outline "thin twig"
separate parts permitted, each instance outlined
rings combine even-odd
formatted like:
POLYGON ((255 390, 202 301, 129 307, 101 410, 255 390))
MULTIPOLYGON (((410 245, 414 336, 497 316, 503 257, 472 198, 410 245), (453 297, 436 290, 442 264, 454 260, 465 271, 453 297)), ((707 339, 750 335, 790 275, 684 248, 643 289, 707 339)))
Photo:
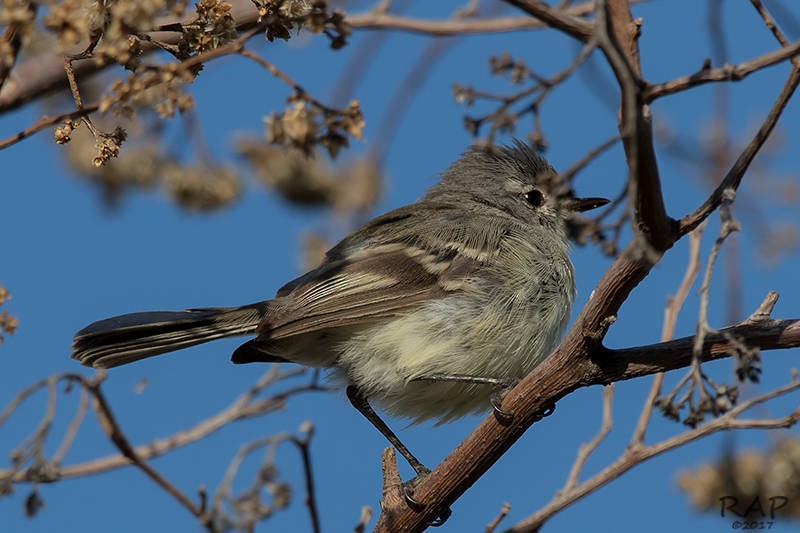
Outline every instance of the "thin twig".
POLYGON ((544 23, 548 26, 559 30, 581 41, 586 42, 591 38, 594 30, 594 24, 590 21, 577 17, 570 13, 551 6, 540 0, 506 0, 506 2, 518 8, 544 23))
POLYGON ((184 493, 157 471, 138 455, 119 425, 111 410, 110 406, 100 388, 100 381, 88 381, 81 377, 84 386, 94 399, 95 414, 101 427, 111 442, 117 447, 121 454, 132 462, 166 492, 174 498, 197 518, 201 518, 202 512, 201 508, 187 497, 184 493))
POLYGON ((657 84, 648 84, 643 91, 643 99, 649 103, 658 98, 684 91, 703 84, 714 82, 720 82, 739 81, 750 75, 763 69, 790 59, 794 61, 800 52, 800 40, 769 53, 764 54, 751 60, 734 65, 727 64, 721 67, 711 68, 705 65, 695 73, 657 84))
POLYGON ((301 86, 285 73, 279 69, 273 64, 269 62, 257 54, 244 48, 239 48, 238 54, 255 62, 270 72, 274 76, 282 81, 294 90, 296 94, 301 95, 305 99, 321 109, 333 113, 337 111, 327 106, 316 99, 301 86))
POLYGON ((732 233, 740 230, 739 224, 732 216, 730 212, 730 205, 734 202, 736 193, 733 189, 728 189, 723 196, 719 211, 721 223, 721 227, 710 252, 703 278, 699 291, 699 306, 697 324, 697 328, 693 350, 698 366, 707 333, 714 331, 710 327, 708 323, 708 309, 710 284, 717 258, 723 243, 732 233))
POLYGON ((354 533, 364 533, 368 524, 372 517, 372 512, 370 506, 363 506, 360 514, 359 521, 354 529, 354 533))
POLYGON ((26 128, 4 139, 0 140, 0 151, 25 139, 46 128, 69 120, 73 120, 85 117, 99 109, 101 103, 97 102, 89 105, 85 105, 81 110, 74 110, 56 115, 48 116, 43 116, 38 119, 32 124, 26 128))
MULTIPOLYGON (((761 0, 749 0, 761 17, 767 27, 773 34, 778 42, 784 47, 789 47, 790 45, 789 41, 778 27, 775 21, 766 8, 762 4, 761 0)), ((794 56, 791 60, 795 67, 800 68, 800 58, 794 56)))
POLYGON ((800 407, 781 418, 741 420, 738 416, 754 407, 772 399, 800 389, 800 381, 793 379, 790 383, 741 403, 726 413, 699 426, 649 446, 631 447, 626 448, 619 458, 600 472, 576 487, 568 493, 559 493, 549 503, 533 514, 508 529, 505 533, 516 533, 537 531, 543 523, 560 511, 642 463, 651 458, 719 431, 734 429, 757 428, 761 429, 784 428, 793 427, 800 419, 800 407))
POLYGON ((81 388, 79 403, 74 415, 57 450, 51 458, 51 462, 57 467, 59 467, 65 455, 70 448, 85 417, 88 407, 88 398, 89 394, 85 388, 81 388))
POLYGON ((603 388, 602 419, 601 426, 597 434, 587 443, 582 444, 579 449, 576 459, 573 464, 562 492, 568 492, 576 486, 581 473, 588 459, 601 443, 612 429, 612 405, 614 393, 614 385, 613 383, 603 388))
POLYGON ((751 140, 733 164, 721 182, 704 203, 691 213, 683 217, 679 222, 678 234, 682 236, 692 231, 720 206, 727 189, 737 190, 746 171, 774 128, 800 82, 800 69, 793 68, 790 73, 781 91, 761 125, 751 140))
MULTIPOLYGON (((689 292, 695 281, 700 269, 700 247, 704 225, 702 225, 689 235, 689 254, 686 271, 682 280, 674 296, 668 298, 668 302, 665 308, 661 340, 666 341, 673 339, 677 317, 684 304, 689 292)), ((660 372, 655 374, 651 386, 631 438, 630 446, 637 447, 643 445, 645 434, 651 418, 655 400, 660 395, 665 373, 660 372)))
POLYGON ((619 134, 616 134, 592 149, 577 161, 573 163, 570 167, 561 173, 562 180, 567 183, 571 182, 577 174, 596 158, 619 142, 620 138, 619 134))
MULTIPOLYGON (((282 408, 287 398, 303 392, 329 390, 313 381, 289 388, 267 398, 259 399, 258 395, 275 382, 292 378, 304 373, 305 369, 299 367, 282 373, 278 365, 272 365, 253 386, 238 397, 228 406, 220 411, 202 420, 192 427, 136 447, 135 454, 144 460, 148 460, 201 439, 232 422, 252 418, 282 408)), ((0 470, 0 480, 7 479, 14 483, 33 481, 47 481, 84 476, 103 472, 128 465, 129 462, 125 456, 117 454, 57 468, 53 479, 40 479, 37 470, 33 468, 0 470)), ((59 374, 35 384, 22 391, 4 410, 0 417, 0 424, 13 412, 23 400, 42 387, 47 385, 49 379, 71 379, 76 374, 59 374)))
POLYGON ((607 5, 606 0, 597 0, 595 11, 595 40, 613 70, 621 91, 621 115, 619 129, 625 151, 628 170, 628 192, 633 211, 632 224, 639 255, 654 260, 674 243, 672 220, 667 216, 662 193, 657 161, 655 154, 649 112, 642 98, 642 91, 639 74, 638 53, 634 38, 630 39, 631 47, 625 50, 621 49, 616 36, 627 32, 621 25, 630 20, 630 14, 626 6, 616 2, 607 5))
POLYGON ((502 520, 507 516, 510 511, 510 505, 508 502, 504 502, 497 516, 487 525, 485 529, 485 533, 493 533, 499 525, 502 520))
POLYGON ((308 509, 312 527, 311 530, 315 533, 320 533, 321 530, 314 482, 312 470, 310 448, 310 441, 313 434, 313 424, 310 422, 305 422, 300 430, 305 434, 301 437, 291 437, 290 440, 297 447, 301 454, 306 492, 305 502, 308 509))

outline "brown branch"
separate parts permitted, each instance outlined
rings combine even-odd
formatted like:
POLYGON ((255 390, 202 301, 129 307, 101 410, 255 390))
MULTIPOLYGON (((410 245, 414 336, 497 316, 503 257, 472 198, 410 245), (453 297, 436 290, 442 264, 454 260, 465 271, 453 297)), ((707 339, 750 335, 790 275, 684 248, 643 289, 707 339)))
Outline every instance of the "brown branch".
POLYGON ((733 65, 728 64, 717 68, 709 68, 706 64, 696 73, 678 78, 665 82, 654 84, 648 84, 643 90, 643 97, 645 102, 649 103, 658 98, 683 91, 704 84, 714 82, 739 81, 753 73, 773 65, 783 62, 788 59, 793 59, 800 55, 800 40, 796 42, 769 53, 764 54, 752 60, 733 65))
POLYGON ((368 524, 372 517, 372 509, 368 506, 363 506, 360 515, 358 524, 354 528, 354 533, 364 533, 368 524))
POLYGON ((38 119, 32 124, 26 128, 4 139, 0 140, 0 150, 4 149, 44 129, 69 120, 73 120, 85 117, 98 110, 100 106, 99 102, 83 106, 82 109, 69 111, 61 114, 49 116, 43 116, 38 119))
MULTIPOLYGON (((778 42, 785 48, 790 46, 789 41, 778 27, 774 19, 763 5, 761 0, 750 0, 753 6, 759 14, 767 27, 775 37, 778 42)), ((792 59, 792 63, 796 68, 800 68, 800 59, 795 55, 792 59)))
POLYGON ((793 67, 781 91, 761 125, 752 139, 739 156, 718 186, 700 207, 680 220, 678 234, 682 236, 692 231, 700 224, 715 210, 719 207, 727 189, 737 190, 743 176, 774 128, 783 111, 800 83, 800 69, 793 67))
POLYGON ((313 434, 313 426, 311 422, 305 422, 301 428, 304 436, 300 438, 291 436, 290 441, 297 447, 301 454, 306 492, 306 496, 304 500, 308 509, 313 533, 320 533, 321 530, 317 505, 316 493, 311 464, 310 441, 313 434))
MULTIPOLYGON (((144 460, 149 460, 197 441, 235 421, 251 418, 283 408, 287 398, 302 392, 325 390, 314 381, 288 389, 267 398, 257 399, 260 393, 274 383, 303 374, 304 369, 300 368, 281 373, 277 365, 263 374, 256 384, 233 401, 229 406, 189 428, 139 446, 134 449, 137 456, 144 460)), ((43 480, 37 468, 28 468, 19 471, 11 470, 0 470, 0 481, 9 477, 12 483, 29 482, 48 482, 100 473, 128 465, 128 461, 122 454, 102 457, 84 462, 57 468, 49 478, 43 480)), ((21 393, 2 413, 12 413, 20 402, 19 398, 25 393, 26 397, 48 383, 46 379, 36 384, 36 389, 32 386, 21 393)), ((0 414, 0 424, 4 420, 0 414)))
POLYGON ((602 442, 612 429, 612 406, 614 391, 614 383, 604 386, 603 392, 602 413, 601 426, 597 434, 588 442, 580 445, 576 459, 573 464, 562 492, 568 492, 572 490, 577 486, 579 478, 587 460, 602 442))
POLYGON ((628 169, 629 196, 633 209, 633 221, 634 233, 643 253, 657 258, 675 242, 674 221, 667 216, 662 193, 657 162, 654 149, 650 112, 642 97, 637 48, 635 44, 638 28, 631 19, 627 3, 616 0, 606 6, 605 0, 597 0, 595 12, 595 38, 613 71, 621 90, 621 107, 620 132, 625 150, 628 169), (625 37, 627 45, 624 51, 616 38, 620 35, 625 37))
MULTIPOLYGON (((393 30, 438 37, 448 36, 508 32, 547 28, 546 24, 530 17, 510 17, 432 20, 407 17, 385 13, 365 13, 345 17, 347 21, 354 28, 369 30, 393 30)), ((577 16, 591 11, 591 2, 586 2, 570 9, 571 13, 577 16)))
MULTIPOLYGON (((478 34, 550 28, 551 26, 545 19, 527 10, 545 9, 544 13, 551 13, 555 16, 562 14, 568 18, 563 22, 570 27, 577 18, 579 28, 589 27, 591 23, 580 18, 593 13, 594 1, 586 1, 558 11, 541 2, 509 2, 533 16, 531 17, 462 18, 456 17, 444 20, 430 20, 393 15, 381 10, 373 10, 367 13, 346 16, 347 23, 356 28, 370 30, 395 30, 432 36, 444 36, 478 34), (521 4, 531 4, 527 8, 521 4)), ((643 3, 648 0, 634 0, 630 3, 643 3)))
MULTIPOLYGON (((496 19, 456 19, 434 20, 412 19, 379 12, 369 12, 347 16, 346 21, 353 28, 367 30, 393 30, 420 33, 433 36, 446 35, 488 33, 548 28, 544 22, 526 17, 504 17, 496 19)), ((51 92, 66 89, 67 85, 63 70, 63 54, 43 53, 21 63, 14 68, 12 75, 13 83, 8 83, 0 93, 0 114, 20 107, 51 92)), ((239 32, 249 31, 259 20, 258 11, 249 0, 231 0, 232 8, 231 12, 239 32)), ((74 62, 75 74, 81 80, 115 65, 107 63, 99 63, 92 57, 74 62)), ((145 34, 164 45, 175 45, 180 41, 181 33, 173 31, 158 31, 145 34)), ((587 1, 567 9, 564 13, 575 18, 590 13, 594 2, 587 1)), ((147 54, 161 49, 151 42, 142 42, 143 53, 147 54)), ((177 21, 173 17, 159 21, 158 28, 168 28, 177 21)))
MULTIPOLYGON (((665 308, 662 332, 661 338, 662 342, 671 340, 674 336, 674 331, 679 311, 683 306, 690 290, 694 283, 700 270, 700 248, 703 226, 690 233, 688 264, 682 280, 675 295, 668 298, 668 302, 665 308)), ((632 436, 630 445, 635 447, 643 444, 646 431, 651 418, 655 400, 660 394, 664 378, 664 373, 660 372, 655 375, 632 436)))
POLYGON ((555 8, 540 0, 506 0, 506 2, 516 7, 542 22, 547 26, 557 29, 583 42, 588 42, 592 36, 593 32, 593 23, 570 13, 568 11, 555 8))
MULTIPOLYGON (((421 531, 491 467, 530 426, 559 399, 582 386, 608 383, 688 366, 691 361, 692 337, 657 345, 614 351, 603 348, 601 342, 622 304, 631 292, 648 274, 655 264, 652 257, 643 255, 637 241, 632 241, 618 256, 602 277, 561 344, 538 366, 504 397, 502 410, 511 415, 510 422, 489 416, 430 474, 415 487, 415 498, 426 505, 420 512, 406 507, 402 499, 389 501, 384 493, 383 509, 376 531, 421 531)), ((705 360, 731 356, 730 340, 737 336, 750 346, 771 349, 800 346, 800 320, 743 322, 707 337, 703 352, 705 360)), ((779 117, 794 88, 799 71, 794 71, 766 119, 765 123, 739 158, 752 160, 779 117)), ((691 231, 718 206, 712 194, 709 206, 701 206, 696 213, 701 213, 691 225, 682 223, 680 228, 691 231)), ((739 184, 747 165, 735 165, 729 174, 739 184)), ((677 239, 685 232, 672 236, 677 239)))
POLYGON ((510 511, 510 503, 504 502, 498 514, 486 527, 484 533, 493 533, 499 525, 502 520, 507 516, 510 511))
MULTIPOLYGON (((632 379, 660 371, 667 371, 690 366, 695 337, 689 336, 667 342, 624 349, 610 350, 602 356, 603 360, 594 370, 591 377, 587 376, 591 385, 603 376, 613 381, 632 379)), ((747 320, 708 334, 702 347, 702 362, 734 356, 734 350, 741 340, 749 346, 767 350, 789 348, 800 346, 800 319, 772 320, 755 321, 747 320)))
POLYGON ((105 397, 100 390, 100 379, 89 381, 81 377, 82 384, 92 396, 94 400, 95 413, 102 429, 111 442, 116 446, 122 455, 141 470, 166 492, 174 498, 197 518, 201 518, 202 512, 201 507, 193 502, 181 491, 138 455, 117 422, 105 397))
MULTIPOLYGON (((439 514, 440 510, 448 507, 470 486, 536 421, 541 418, 543 412, 561 398, 581 387, 620 381, 689 366, 692 359, 693 336, 663 343, 619 350, 610 350, 597 345, 607 321, 596 319, 615 301, 625 287, 617 287, 617 292, 608 293, 607 283, 620 283, 638 273, 633 262, 619 260, 614 264, 628 272, 630 276, 606 275, 562 344, 511 391, 505 397, 501 408, 512 415, 510 423, 490 415, 428 476, 415 487, 415 499, 426 504, 422 511, 411 510, 402 500, 395 505, 383 499, 383 511, 376 531, 420 531, 439 514)), ((707 361, 732 356, 732 339, 742 339, 750 346, 765 350, 800 346, 800 319, 786 320, 745 321, 707 336, 703 350, 703 360, 707 361)))
POLYGON ((800 381, 793 380, 788 384, 751 399, 735 407, 729 412, 702 425, 652 445, 639 447, 628 447, 616 461, 568 493, 559 494, 544 507, 507 530, 507 533, 516 533, 536 531, 551 517, 568 506, 615 479, 634 467, 651 458, 717 432, 726 430, 754 428, 767 429, 793 427, 800 419, 800 407, 782 418, 750 420, 737 418, 743 413, 767 401, 800 389, 800 381))

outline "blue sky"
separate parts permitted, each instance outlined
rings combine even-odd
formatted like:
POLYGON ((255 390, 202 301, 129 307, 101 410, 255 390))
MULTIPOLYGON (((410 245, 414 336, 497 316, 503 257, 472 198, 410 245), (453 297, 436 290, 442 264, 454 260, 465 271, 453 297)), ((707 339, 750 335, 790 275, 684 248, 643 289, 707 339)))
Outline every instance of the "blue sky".
MULTIPOLYGON (((0 348, 0 406, 33 381, 58 371, 90 372, 68 358, 72 333, 94 320, 130 311, 244 304, 272 296, 280 285, 299 274, 301 236, 320 229, 334 239, 344 235, 326 213, 289 206, 251 181, 243 199, 222 212, 205 216, 184 213, 156 192, 127 195, 119 209, 108 211, 88 183, 71 175, 48 131, 0 153, 4 187, 0 215, 3 231, 0 281, 15 297, 4 306, 20 320, 19 331, 0 348)), ((191 496, 201 484, 213 491, 240 444, 269 434, 296 430, 307 419, 316 424, 311 452, 324 531, 351 530, 365 504, 377 514, 380 491, 380 452, 387 444, 347 402, 342 392, 292 397, 285 412, 237 424, 152 463, 191 496)), ((506 48, 540 73, 551 74, 565 67, 578 48, 562 35, 530 32, 464 38, 436 65, 395 128, 386 163, 389 178, 376 213, 413 201, 471 141, 461 124, 464 110, 451 99, 452 82, 502 90, 505 83, 487 76, 488 57, 506 48)), ((223 408, 260 375, 260 367, 230 365, 228 359, 239 338, 193 348, 111 371, 104 388, 124 429, 134 443, 143 443, 192 425, 223 408), (134 389, 144 377, 148 384, 140 394, 134 389)), ((554 415, 533 426, 505 456, 455 504, 445 531, 481 531, 507 500, 512 505, 506 527, 543 506, 564 483, 579 444, 590 439, 600 426, 601 388, 591 386, 561 400, 554 415)), ((731 522, 716 515, 696 515, 674 484, 677 471, 716 459, 726 442, 741 447, 766 447, 783 432, 720 434, 645 463, 557 516, 545 527, 552 531, 600 530, 629 531, 728 531, 731 522)), ((135 469, 130 468, 40 487, 46 508, 32 521, 23 516, 24 487, 0 502, 0 520, 6 532, 89 531, 194 530, 194 519, 135 469)), ((230 154, 232 132, 261 132, 261 117, 280 107, 287 88, 250 62, 235 58, 209 65, 193 89, 199 117, 215 155, 230 154)), ((645 17, 641 42, 645 78, 658 82, 696 71, 709 54, 703 2, 676 1, 637 7, 635 15, 645 17)), ((586 85, 600 82, 575 76, 546 102, 541 115, 550 146, 545 156, 561 170, 615 132, 616 116, 586 85)), ((674 293, 686 266, 687 242, 680 242, 624 304, 606 342, 611 347, 626 347, 658 341, 666 295, 674 293)), ((796 281, 796 251, 770 266, 759 256, 756 218, 738 210, 743 312, 750 313, 771 288, 782 294, 774 315, 783 318, 800 316, 800 288, 796 281)), ((368 123, 364 142, 354 142, 352 153, 366 152, 375 142, 375 128, 396 87, 429 40, 420 36, 393 34, 356 90, 368 123)), ((350 53, 330 51, 323 39, 300 39, 256 48, 322 100, 350 53)), ((735 142, 744 143, 772 103, 788 71, 779 65, 731 86, 730 124, 735 142)), ((623 451, 650 383, 650 378, 617 384, 613 432, 585 466, 593 474, 623 451)), ((714 90, 708 87, 655 102, 654 119, 690 139, 708 127, 714 90)), ((472 417, 441 427, 391 425, 426 464, 436 466, 481 419, 472 417)), ((726 5, 725 19, 731 62, 738 63, 777 47, 748 4, 726 5)), ((677 163, 659 148, 661 174, 670 214, 678 218, 700 203, 708 187, 689 166, 677 163)), ((290 507, 262 525, 258 530, 305 531, 309 523, 302 501, 302 472, 296 451, 287 445, 278 451, 279 472, 297 491, 290 507)), ((613 149, 577 178, 576 189, 585 196, 613 196, 626 175, 621 149, 613 149)), ((792 102, 781 120, 779 150, 767 169, 771 175, 798 179, 800 126, 797 101, 792 102)), ((34 429, 46 405, 43 394, 25 405, 0 431, 0 449, 6 454, 34 429)), ((610 262, 592 247, 573 250, 579 290, 575 313, 610 262)), ((786 383, 798 351, 766 352, 762 384, 744 389, 744 397, 786 383)), ((86 422, 65 463, 78 462, 114 452, 92 420, 86 422)), ((36 120, 39 109, 29 108, 0 118, 0 138, 36 120)), ((798 225, 797 208, 773 200, 761 214, 767 221, 798 225)), ((711 325, 724 326, 723 276, 719 272, 712 287, 711 325)), ((53 435, 61 436, 73 411, 77 395, 61 395, 53 435)), ((693 333, 698 301, 694 290, 678 322, 678 336, 693 333)), ((757 416, 783 415, 797 405, 798 393, 757 410, 757 416)), ((681 432, 682 426, 655 418, 649 441, 681 432)), ((447 17, 456 2, 414 8, 412 14, 447 17)), ((770 183, 745 180, 738 197, 752 201, 770 183)), ((730 361, 709 366, 718 381, 732 380, 730 361)), ((705 258, 717 228, 715 215, 702 245, 705 258)), ((668 387, 683 375, 675 371, 666 377, 668 387)), ((791 525, 775 524, 774 531, 790 531, 791 525)), ((355 33, 353 50, 365 35, 355 33)))

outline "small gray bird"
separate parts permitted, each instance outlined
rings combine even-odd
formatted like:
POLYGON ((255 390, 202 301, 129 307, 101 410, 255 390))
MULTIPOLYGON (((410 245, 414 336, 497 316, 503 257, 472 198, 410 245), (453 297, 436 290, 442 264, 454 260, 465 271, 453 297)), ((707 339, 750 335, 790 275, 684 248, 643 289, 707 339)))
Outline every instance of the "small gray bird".
POLYGON ((371 400, 391 414, 417 422, 432 419, 442 423, 487 408, 497 385, 509 384, 523 377, 546 357, 564 332, 575 293, 574 271, 569 259, 565 223, 571 215, 606 204, 603 198, 578 199, 557 190, 557 175, 544 159, 524 143, 497 149, 470 149, 443 173, 441 180, 418 201, 372 220, 328 251, 322 265, 281 287, 273 299, 239 307, 133 313, 96 322, 75 334, 72 357, 84 365, 108 368, 228 336, 257 334, 233 353, 233 363, 288 362, 333 369, 333 378, 347 385, 350 399, 406 457, 418 473, 427 472, 369 407, 371 400))

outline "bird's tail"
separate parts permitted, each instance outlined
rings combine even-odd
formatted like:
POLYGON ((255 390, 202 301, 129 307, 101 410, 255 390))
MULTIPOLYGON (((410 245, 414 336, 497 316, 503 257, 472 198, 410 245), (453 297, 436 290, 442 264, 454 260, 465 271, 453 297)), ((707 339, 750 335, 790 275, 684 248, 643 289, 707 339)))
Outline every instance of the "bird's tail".
POLYGON ((266 313, 268 301, 240 307, 191 309, 184 311, 163 311, 132 313, 98 321, 79 331, 74 337, 72 357, 84 365, 99 368, 109 368, 133 362, 145 358, 226 337, 255 333, 262 316, 266 313))

